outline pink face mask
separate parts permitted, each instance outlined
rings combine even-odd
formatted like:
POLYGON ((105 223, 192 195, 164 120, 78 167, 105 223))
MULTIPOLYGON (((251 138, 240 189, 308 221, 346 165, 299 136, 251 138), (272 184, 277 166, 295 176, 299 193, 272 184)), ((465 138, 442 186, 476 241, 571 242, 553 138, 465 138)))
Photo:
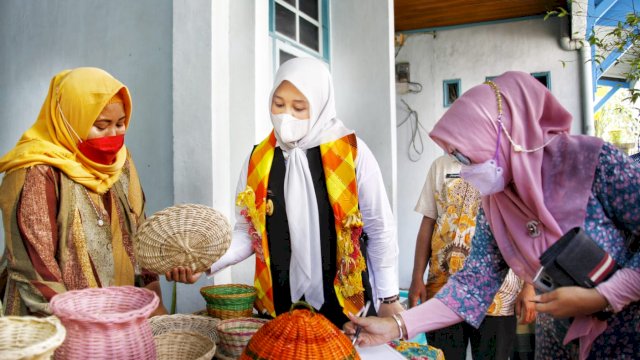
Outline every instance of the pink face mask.
POLYGON ((123 135, 119 135, 99 138, 89 139, 83 141, 78 144, 79 151, 92 161, 105 165, 110 165, 115 161, 117 154, 124 144, 124 133, 123 135))

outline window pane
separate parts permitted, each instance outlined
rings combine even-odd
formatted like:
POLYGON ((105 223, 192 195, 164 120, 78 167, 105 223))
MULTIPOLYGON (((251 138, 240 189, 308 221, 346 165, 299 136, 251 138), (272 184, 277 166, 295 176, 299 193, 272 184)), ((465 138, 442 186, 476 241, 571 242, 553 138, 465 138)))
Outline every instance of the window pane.
POLYGON ((448 103, 451 104, 458 98, 458 84, 456 83, 449 83, 447 84, 448 96, 448 103))
POLYGON ((276 14, 275 27, 277 32, 287 36, 295 40, 296 38, 296 15, 292 12, 287 9, 282 5, 276 4, 275 9, 276 14))
POLYGON ((285 0, 283 1, 291 5, 295 8, 296 4, 295 5, 296 1, 297 0, 285 0))
POLYGON ((317 26, 307 21, 300 17, 300 41, 303 45, 307 46, 312 49, 319 51, 319 30, 317 26))
POLYGON ((279 65, 281 65, 285 62, 296 57, 296 56, 287 52, 283 50, 280 50, 279 53, 279 65))
POLYGON ((299 0, 299 10, 300 10, 309 16, 316 20, 319 20, 319 13, 318 0, 299 0))

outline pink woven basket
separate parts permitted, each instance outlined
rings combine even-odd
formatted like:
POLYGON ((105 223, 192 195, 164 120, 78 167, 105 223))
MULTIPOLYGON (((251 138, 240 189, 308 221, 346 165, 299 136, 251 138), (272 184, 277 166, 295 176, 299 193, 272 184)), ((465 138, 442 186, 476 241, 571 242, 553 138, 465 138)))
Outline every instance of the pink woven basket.
POLYGON ((67 336, 63 344, 56 351, 55 359, 156 359, 155 345, 151 329, 147 318, 158 305, 159 299, 155 293, 146 289, 129 286, 116 287, 96 288, 70 291, 54 296, 50 303, 50 307, 53 313, 59 317, 67 330, 67 336))

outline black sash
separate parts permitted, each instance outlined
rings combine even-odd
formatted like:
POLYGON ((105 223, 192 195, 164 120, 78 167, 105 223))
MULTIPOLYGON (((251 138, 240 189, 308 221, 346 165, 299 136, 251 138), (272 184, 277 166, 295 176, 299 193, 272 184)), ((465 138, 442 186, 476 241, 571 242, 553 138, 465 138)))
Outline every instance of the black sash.
MULTIPOLYGON (((289 274, 291 255, 291 245, 284 198, 284 186, 285 162, 281 149, 276 146, 268 184, 268 197, 273 203, 273 214, 266 217, 266 229, 269 241, 270 262, 275 310, 278 315, 289 310, 291 305, 289 274)), ((324 296, 325 301, 319 312, 340 328, 348 319, 343 313, 336 296, 333 284, 336 273, 336 251, 337 245, 333 211, 329 201, 319 146, 307 150, 307 157, 318 204, 324 296)), ((372 299, 372 293, 368 273, 364 271, 362 275, 365 292, 365 301, 372 299)), ((362 252, 366 262, 366 236, 364 232, 360 240, 362 252)), ((372 305, 368 314, 375 315, 375 309, 372 305)))

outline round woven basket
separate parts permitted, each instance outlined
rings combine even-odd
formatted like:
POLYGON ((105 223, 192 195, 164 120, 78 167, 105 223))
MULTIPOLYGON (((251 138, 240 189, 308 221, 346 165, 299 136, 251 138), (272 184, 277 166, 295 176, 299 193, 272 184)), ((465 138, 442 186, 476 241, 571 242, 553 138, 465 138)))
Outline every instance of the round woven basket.
POLYGON ((168 332, 154 337, 156 345, 157 357, 158 360, 211 360, 216 350, 216 344, 209 338, 199 333, 182 331, 180 332, 168 332))
POLYGON ((53 316, 45 318, 38 318, 30 316, 10 316, 6 317, 0 317, 0 359, 31 359, 35 360, 46 359, 51 359, 56 348, 60 346, 65 338, 66 331, 59 319, 53 316))
POLYGON ((247 344, 253 335, 265 324, 270 321, 266 319, 252 318, 238 318, 236 319, 230 319, 221 321, 216 327, 219 337, 218 347, 216 353, 216 357, 226 359, 237 359, 242 353, 247 344))
POLYGON ((154 339, 147 318, 158 305, 159 299, 155 293, 146 289, 129 286, 90 288, 65 292, 53 297, 50 303, 50 307, 53 313, 60 318, 67 331, 67 336, 64 342, 56 351, 56 359, 155 359, 156 355, 154 339))
POLYGON ((216 327, 220 320, 205 315, 205 316, 183 314, 175 314, 173 315, 168 315, 154 316, 148 320, 154 337, 167 333, 186 332, 193 332, 198 333, 210 339, 214 344, 218 342, 218 335, 216 329, 216 327))
POLYGON ((251 339, 239 359, 327 359, 344 360, 361 359, 351 342, 337 327, 322 315, 311 310, 303 309, 294 309, 289 312, 280 315, 258 330, 251 339))
POLYGON ((249 317, 252 315, 254 303, 256 296, 256 290, 253 286, 241 284, 225 284, 223 285, 217 285, 207 286, 200 289, 200 293, 204 298, 207 304, 207 310, 209 315, 215 318, 228 319, 243 317, 249 317))
POLYGON ((227 251, 231 241, 231 229, 228 221, 223 214, 207 206, 195 204, 184 204, 170 207, 156 213, 149 217, 140 227, 135 236, 134 242, 137 256, 141 267, 159 274, 163 274, 177 267, 186 267, 195 272, 201 272, 207 269, 227 251))

